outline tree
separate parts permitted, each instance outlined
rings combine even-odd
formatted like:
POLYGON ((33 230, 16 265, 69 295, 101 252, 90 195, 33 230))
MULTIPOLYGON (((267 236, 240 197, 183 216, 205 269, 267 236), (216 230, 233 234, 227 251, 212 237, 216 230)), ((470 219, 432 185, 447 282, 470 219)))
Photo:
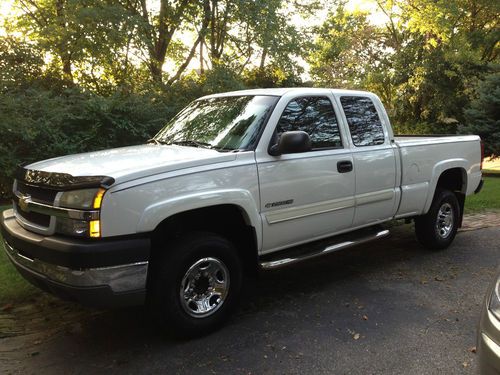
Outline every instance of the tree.
POLYGON ((362 88, 367 72, 378 63, 379 55, 383 52, 381 48, 380 30, 368 22, 367 13, 354 11, 349 13, 341 3, 330 15, 325 22, 318 29, 314 48, 309 58, 310 70, 318 85, 325 85, 342 88, 362 88))
POLYGON ((484 80, 479 83, 477 90, 477 96, 465 110, 466 123, 458 129, 461 134, 476 134, 481 136, 485 146, 485 154, 498 157, 500 154, 500 71, 498 71, 486 76, 484 80))
POLYGON ((17 31, 22 30, 29 39, 37 43, 39 47, 46 51, 46 57, 53 70, 59 70, 67 83, 72 84, 75 80, 91 82, 97 84, 105 79, 97 79, 96 74, 102 75, 104 70, 113 71, 110 75, 117 76, 115 69, 121 70, 129 67, 128 54, 123 53, 126 48, 129 37, 134 31, 135 26, 126 21, 126 14, 120 5, 112 2, 104 2, 97 0, 16 0, 23 12, 17 21, 12 23, 10 27, 17 31))

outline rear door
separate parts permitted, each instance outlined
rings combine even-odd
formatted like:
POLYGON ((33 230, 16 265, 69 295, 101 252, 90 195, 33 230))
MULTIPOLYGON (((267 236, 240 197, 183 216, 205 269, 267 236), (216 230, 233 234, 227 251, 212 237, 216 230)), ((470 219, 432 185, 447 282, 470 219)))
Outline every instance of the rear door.
POLYGON ((389 219, 396 213, 397 205, 398 191, 396 187, 397 168, 396 163, 396 149, 389 138, 387 124, 383 124, 375 100, 369 96, 355 95, 339 95, 337 99, 343 110, 344 119, 347 123, 350 134, 349 141, 351 148, 356 176, 355 189, 355 198, 356 206, 353 227, 361 226, 389 219))
POLYGON ((307 95, 283 97, 276 107, 277 117, 269 121, 268 127, 273 133, 264 138, 265 145, 260 145, 256 153, 259 177, 261 200, 261 213, 263 225, 263 253, 330 235, 351 226, 354 213, 354 186, 355 180, 353 171, 346 168, 339 170, 339 162, 344 165, 352 164, 353 160, 350 149, 346 144, 345 134, 340 132, 338 111, 331 93, 325 91, 324 95, 307 95), (268 154, 268 147, 277 140, 284 131, 302 130, 309 134, 312 142, 312 151, 274 156, 268 154))

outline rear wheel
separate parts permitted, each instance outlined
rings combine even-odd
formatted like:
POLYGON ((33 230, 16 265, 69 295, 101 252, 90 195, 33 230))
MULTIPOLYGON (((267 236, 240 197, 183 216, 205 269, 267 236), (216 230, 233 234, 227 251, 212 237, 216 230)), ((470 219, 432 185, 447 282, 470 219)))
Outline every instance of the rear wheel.
POLYGON ((191 337, 203 335, 217 329, 225 322, 236 305, 242 282, 242 267, 236 250, 232 243, 225 238, 212 233, 195 232, 182 237, 169 245, 164 254, 156 259, 156 264, 153 265, 148 294, 150 306, 157 321, 166 332, 178 337, 191 337))
POLYGON ((433 250, 438 250, 447 248, 452 242, 455 237, 458 228, 460 216, 460 207, 456 195, 452 192, 448 190, 437 189, 434 198, 428 213, 415 219, 415 229, 417 238, 420 243, 426 247, 433 250))

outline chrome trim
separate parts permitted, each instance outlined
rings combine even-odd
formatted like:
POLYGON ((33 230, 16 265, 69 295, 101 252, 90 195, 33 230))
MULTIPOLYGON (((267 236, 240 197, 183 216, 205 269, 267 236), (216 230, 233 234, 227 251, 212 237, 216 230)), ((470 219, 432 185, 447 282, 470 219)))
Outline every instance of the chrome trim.
POLYGON ((343 198, 326 201, 318 202, 297 207, 287 208, 270 212, 265 214, 268 224, 273 224, 305 217, 354 207, 355 203, 355 197, 350 197, 348 198, 343 198))
POLYGON ((435 227, 436 234, 440 237, 444 239, 448 238, 452 231, 453 231, 455 219, 454 221, 454 212, 452 207, 450 203, 444 202, 440 208, 438 213, 436 222, 435 227))
POLYGON ((180 303, 185 312, 189 315, 195 318, 202 318, 207 317, 215 313, 224 303, 228 295, 230 286, 230 276, 229 271, 222 261, 212 257, 206 257, 198 260, 187 270, 180 284, 180 303))
POLYGON ((385 189, 385 190, 366 193, 357 195, 353 197, 342 198, 308 204, 296 207, 290 207, 283 209, 267 212, 265 215, 267 221, 269 225, 306 217, 340 210, 377 202, 393 199, 395 194, 394 189, 385 189))
POLYGON ((393 188, 384 190, 372 192, 356 195, 355 200, 356 198, 356 206, 364 205, 366 204, 375 203, 387 200, 390 200, 394 198, 395 192, 393 188))
POLYGON ((26 211, 31 211, 46 215, 87 221, 99 219, 99 210, 80 210, 60 207, 56 207, 49 205, 41 203, 35 202, 28 196, 22 194, 17 191, 14 192, 16 198, 20 201, 22 200, 25 208, 26 206, 26 211))
POLYGON ((20 214, 19 214, 15 204, 12 208, 14 213, 15 218, 20 225, 24 228, 35 233, 46 235, 51 235, 55 233, 56 222, 56 218, 53 216, 50 217, 49 225, 48 227, 44 227, 28 221, 20 214))
POLYGON ((282 259, 274 260, 266 262, 260 262, 260 267, 265 270, 274 269, 293 264, 302 261, 314 258, 340 250, 344 249, 367 242, 388 236, 390 232, 387 230, 382 230, 377 232, 372 235, 365 236, 360 238, 356 240, 346 241, 335 244, 328 246, 323 250, 318 252, 308 253, 293 258, 287 257, 282 259))
POLYGON ((86 287, 109 286, 113 292, 117 293, 143 289, 146 287, 146 282, 148 267, 147 261, 108 267, 92 268, 80 270, 71 269, 66 267, 50 264, 36 259, 32 259, 18 253, 8 242, 3 240, 5 251, 11 262, 29 272, 56 282, 76 287, 86 287))

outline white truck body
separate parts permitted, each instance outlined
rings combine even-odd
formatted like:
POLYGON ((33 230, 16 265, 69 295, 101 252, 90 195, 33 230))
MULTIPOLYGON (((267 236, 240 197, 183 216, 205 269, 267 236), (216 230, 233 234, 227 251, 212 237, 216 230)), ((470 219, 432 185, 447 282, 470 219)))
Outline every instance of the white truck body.
MULTIPOLYGON (((190 213, 189 220, 182 222, 182 231, 188 231, 189 224, 202 209, 213 208, 215 217, 204 220, 212 231, 217 222, 222 223, 220 230, 230 236, 234 229, 223 231, 235 221, 229 210, 216 211, 218 207, 232 207, 237 209, 246 227, 253 229, 254 240, 244 239, 256 260, 287 249, 396 219, 425 217, 438 208, 442 219, 439 230, 447 237, 461 219, 464 197, 480 189, 482 154, 479 136, 413 137, 395 137, 387 114, 379 98, 372 93, 359 91, 307 88, 238 91, 204 97, 198 101, 247 96, 276 98, 253 148, 232 150, 228 152, 191 145, 153 143, 67 156, 37 162, 26 166, 26 185, 28 174, 47 176, 57 174, 87 180, 93 176, 106 176, 113 181, 106 186, 102 202, 93 214, 100 224, 99 242, 130 236, 152 239, 145 245, 149 254, 156 252, 154 242, 174 229, 171 225, 179 215, 190 213), (338 126, 337 147, 311 148, 304 152, 278 153, 269 151, 276 141, 277 125, 291 102, 302 98, 320 98, 331 105, 338 126), (373 105, 375 109, 370 115, 378 118, 381 125, 375 138, 370 138, 362 145, 363 134, 352 135, 345 108, 353 112, 358 99, 373 105), (434 208, 436 197, 443 189, 451 191, 458 203, 450 202, 434 208), (342 98, 354 98, 349 108, 342 98), (446 213, 453 205, 454 217, 446 213)), ((50 211, 16 189, 21 177, 13 186, 17 199, 14 210, 3 214, 2 228, 11 259, 19 268, 55 282, 53 274, 39 275, 53 260, 33 259, 30 265, 25 260, 34 245, 57 238, 58 192, 53 204, 56 210, 50 211), (49 212, 51 224, 46 226, 33 223, 22 215, 24 207, 36 212, 49 212), (24 246, 27 241, 26 253, 15 248, 24 246)), ((125 293, 127 288, 139 291, 143 302, 147 289, 149 255, 129 264, 110 264, 109 259, 100 263, 78 263, 89 276, 78 285, 88 287, 92 280, 109 288, 114 293, 125 293), (108 273, 100 278, 96 276, 96 268, 108 273)), ((43 187, 43 179, 34 180, 32 188, 43 187)), ((65 242, 63 252, 72 252, 73 245, 65 242)), ((79 211, 64 214, 70 217, 83 214, 79 211)), ((56 281, 63 282, 75 279, 73 275, 56 281)), ((368 132, 376 129, 364 124, 368 132)), ((190 311, 190 315, 196 317, 196 311, 190 311)))

